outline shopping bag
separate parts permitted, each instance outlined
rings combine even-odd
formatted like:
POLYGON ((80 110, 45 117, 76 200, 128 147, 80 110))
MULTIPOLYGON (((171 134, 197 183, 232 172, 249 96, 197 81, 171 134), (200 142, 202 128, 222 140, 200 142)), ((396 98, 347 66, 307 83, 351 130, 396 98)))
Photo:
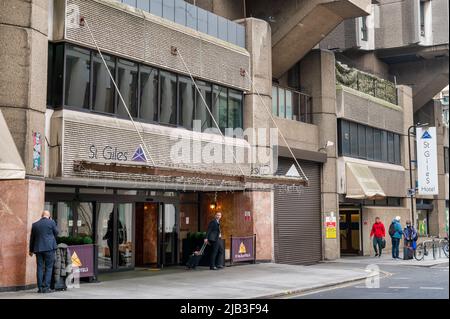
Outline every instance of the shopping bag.
POLYGON ((386 240, 383 238, 381 242, 381 248, 384 249, 385 249, 386 245, 386 240))

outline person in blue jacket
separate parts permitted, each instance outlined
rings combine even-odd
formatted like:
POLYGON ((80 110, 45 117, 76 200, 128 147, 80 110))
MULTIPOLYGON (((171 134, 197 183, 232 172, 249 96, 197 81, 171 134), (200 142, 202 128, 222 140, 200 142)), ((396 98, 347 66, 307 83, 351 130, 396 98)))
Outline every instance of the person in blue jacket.
POLYGON ((389 228, 389 235, 391 236, 392 244, 392 258, 395 259, 400 259, 399 255, 399 251, 400 239, 401 241, 403 235, 403 231, 402 227, 400 223, 400 216, 396 216, 393 220, 389 228))

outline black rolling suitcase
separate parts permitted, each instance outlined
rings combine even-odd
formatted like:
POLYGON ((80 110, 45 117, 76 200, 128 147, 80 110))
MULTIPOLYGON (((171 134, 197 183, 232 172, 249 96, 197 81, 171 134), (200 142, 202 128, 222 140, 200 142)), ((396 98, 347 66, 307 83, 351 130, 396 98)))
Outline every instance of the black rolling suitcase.
POLYGON ((406 246, 405 248, 404 246, 403 253, 403 260, 410 260, 414 258, 414 249, 413 251, 412 247, 406 246))
POLYGON ((202 257, 207 244, 206 241, 202 246, 198 254, 194 253, 192 253, 189 257, 188 262, 187 260, 186 267, 189 269, 194 269, 198 266, 200 261, 202 257))

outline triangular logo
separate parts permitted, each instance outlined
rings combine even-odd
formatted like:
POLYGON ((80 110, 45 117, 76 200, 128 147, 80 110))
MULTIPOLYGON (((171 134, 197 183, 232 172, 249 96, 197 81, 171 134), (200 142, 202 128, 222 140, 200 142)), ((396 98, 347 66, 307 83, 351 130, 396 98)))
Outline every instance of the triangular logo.
POLYGON ((82 265, 81 261, 77 255, 76 252, 74 252, 71 257, 72 266, 77 267, 81 267, 82 265))
POLYGON ((287 176, 296 177, 300 177, 300 175, 297 169, 293 163, 292 165, 288 171, 285 175, 287 176))
POLYGON ((141 162, 147 162, 147 158, 143 149, 141 145, 139 145, 139 146, 136 150, 132 158, 132 161, 141 162))
POLYGON ((243 242, 241 242, 240 245, 239 250, 239 254, 245 254, 246 252, 246 248, 243 242))
POLYGON ((424 139, 430 139, 432 138, 428 131, 425 131, 422 136, 421 138, 424 139))

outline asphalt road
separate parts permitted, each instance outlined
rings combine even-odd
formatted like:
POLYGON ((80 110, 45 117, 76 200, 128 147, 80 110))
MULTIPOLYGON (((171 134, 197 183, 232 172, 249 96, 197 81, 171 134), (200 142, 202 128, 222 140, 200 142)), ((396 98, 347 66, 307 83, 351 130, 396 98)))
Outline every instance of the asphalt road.
POLYGON ((310 292, 290 297, 293 299, 449 299, 449 263, 432 267, 402 266, 384 265, 380 266, 380 274, 379 281, 376 280, 368 282, 370 288, 367 287, 366 281, 362 281, 350 284, 346 286, 332 288, 310 292))

